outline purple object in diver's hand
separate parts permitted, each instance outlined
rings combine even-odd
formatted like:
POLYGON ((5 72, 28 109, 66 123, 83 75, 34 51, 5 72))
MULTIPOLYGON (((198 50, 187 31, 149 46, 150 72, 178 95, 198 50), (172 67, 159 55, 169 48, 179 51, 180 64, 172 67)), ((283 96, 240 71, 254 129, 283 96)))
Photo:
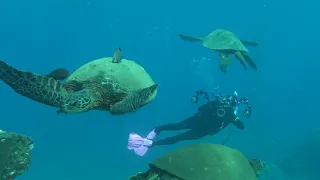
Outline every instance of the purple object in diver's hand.
POLYGON ((134 150, 136 154, 140 156, 144 156, 144 155, 147 151, 149 146, 151 146, 153 142, 152 140, 145 138, 143 138, 137 134, 133 133, 131 133, 129 134, 128 145, 128 149, 133 150, 134 150))
POLYGON ((147 135, 147 139, 152 140, 156 137, 157 133, 156 135, 155 129, 153 130, 147 135))

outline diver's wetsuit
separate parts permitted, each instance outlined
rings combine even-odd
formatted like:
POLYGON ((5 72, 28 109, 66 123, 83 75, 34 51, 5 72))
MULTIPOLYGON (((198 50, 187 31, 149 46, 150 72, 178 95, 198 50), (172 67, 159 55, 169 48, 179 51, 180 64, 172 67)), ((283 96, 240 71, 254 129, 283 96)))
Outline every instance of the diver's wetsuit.
POLYGON ((157 141, 153 141, 152 147, 159 145, 168 145, 176 143, 180 141, 186 140, 190 140, 199 139, 205 136, 215 134, 226 127, 232 122, 238 129, 244 130, 244 124, 240 120, 234 113, 234 109, 227 104, 220 101, 212 101, 203 105, 198 108, 198 113, 178 123, 172 124, 166 124, 155 128, 154 131, 158 135, 163 131, 171 131, 184 130, 188 130, 188 131, 181 133, 175 136, 170 137, 157 141))

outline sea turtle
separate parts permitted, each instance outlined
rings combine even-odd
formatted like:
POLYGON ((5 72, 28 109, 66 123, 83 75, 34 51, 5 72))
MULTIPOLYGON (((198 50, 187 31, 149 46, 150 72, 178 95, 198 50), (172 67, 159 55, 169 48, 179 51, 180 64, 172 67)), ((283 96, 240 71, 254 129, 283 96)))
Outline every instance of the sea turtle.
POLYGON ((41 75, 17 69, 0 60, 0 79, 3 81, 18 93, 31 99, 41 103, 59 108, 58 113, 79 113, 88 111, 93 109, 110 111, 111 114, 118 115, 134 111, 152 101, 156 96, 158 86, 141 66, 130 60, 122 59, 120 63, 112 63, 112 57, 107 57, 92 61, 82 66, 74 72, 67 78, 65 83, 48 76, 41 75))
POLYGON ((249 160, 239 151, 223 145, 204 143, 196 144, 183 147, 168 153, 156 159, 151 163, 149 165, 150 169, 144 173, 138 173, 137 175, 130 177, 130 180, 256 180, 265 167, 265 162, 255 159, 249 160))
POLYGON ((12 180, 23 174, 28 168, 30 164, 31 160, 32 152, 34 146, 31 138, 27 136, 22 135, 12 132, 8 132, 1 130, 0 131, 0 180, 12 180))
POLYGON ((227 65, 231 64, 232 62, 232 55, 234 54, 241 63, 245 70, 246 72, 247 68, 246 62, 247 63, 254 69, 257 70, 257 67, 255 63, 245 52, 248 52, 248 49, 243 45, 254 46, 258 46, 258 43, 244 40, 240 40, 234 33, 224 29, 216 29, 208 35, 204 37, 193 37, 180 34, 179 35, 180 38, 186 41, 193 42, 197 42, 202 41, 204 47, 219 52, 220 60, 220 69, 223 73, 227 71, 227 65))

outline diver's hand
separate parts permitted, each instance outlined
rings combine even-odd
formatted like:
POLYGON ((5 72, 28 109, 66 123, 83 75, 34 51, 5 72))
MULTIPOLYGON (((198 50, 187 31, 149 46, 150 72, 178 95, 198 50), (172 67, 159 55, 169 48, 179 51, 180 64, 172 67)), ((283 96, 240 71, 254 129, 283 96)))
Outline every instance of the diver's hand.
POLYGON ((234 119, 235 120, 231 122, 239 129, 242 130, 244 130, 244 125, 242 121, 241 121, 239 117, 237 117, 234 119))

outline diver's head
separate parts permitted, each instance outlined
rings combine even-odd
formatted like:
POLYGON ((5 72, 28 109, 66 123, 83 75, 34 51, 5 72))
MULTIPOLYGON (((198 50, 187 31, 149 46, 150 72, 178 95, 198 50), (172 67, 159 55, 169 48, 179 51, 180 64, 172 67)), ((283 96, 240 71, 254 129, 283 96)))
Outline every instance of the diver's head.
POLYGON ((218 106, 229 107, 231 107, 233 110, 235 115, 237 115, 237 114, 240 104, 242 104, 245 106, 242 110, 243 115, 247 117, 249 117, 251 114, 251 106, 246 98, 241 98, 239 97, 237 92, 235 90, 233 94, 224 96, 216 95, 215 96, 215 100, 213 101, 211 101, 208 93, 202 90, 197 90, 195 96, 192 96, 191 101, 192 103, 197 104, 199 100, 199 96, 202 95, 204 96, 205 100, 207 100, 210 104, 214 104, 218 106))
POLYGON ((237 92, 235 90, 233 95, 222 96, 219 98, 221 102, 228 104, 228 106, 232 108, 234 112, 235 115, 237 115, 240 105, 242 104, 245 106, 242 108, 242 112, 244 116, 249 117, 251 114, 251 105, 249 103, 248 99, 239 97, 237 92))

